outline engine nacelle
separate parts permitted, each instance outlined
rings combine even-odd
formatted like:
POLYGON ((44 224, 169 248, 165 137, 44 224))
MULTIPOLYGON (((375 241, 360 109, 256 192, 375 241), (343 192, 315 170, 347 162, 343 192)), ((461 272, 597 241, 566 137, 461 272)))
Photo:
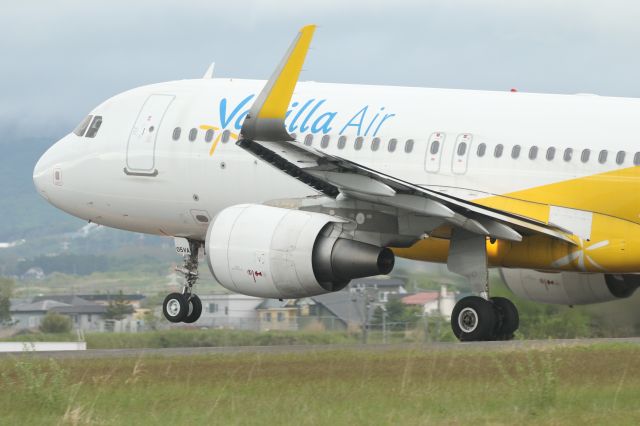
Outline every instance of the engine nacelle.
POLYGON ((259 205, 246 204, 234 206, 224 209, 214 218, 209 227, 205 243, 209 267, 216 280, 224 287, 235 292, 258 297, 290 299, 313 296, 340 290, 355 278, 390 273, 394 264, 394 256, 391 250, 341 237, 343 220, 324 214, 259 205))
POLYGON ((640 285, 640 275, 627 274, 623 275, 578 273, 574 272, 546 273, 533 270, 501 268, 501 273, 506 284, 515 294, 525 299, 550 304, 578 305, 598 303, 630 297, 640 285))

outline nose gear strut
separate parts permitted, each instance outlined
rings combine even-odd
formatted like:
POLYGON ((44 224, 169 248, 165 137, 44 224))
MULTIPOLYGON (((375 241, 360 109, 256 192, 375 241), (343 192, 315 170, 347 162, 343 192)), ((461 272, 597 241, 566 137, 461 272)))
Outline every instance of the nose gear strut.
POLYGON ((189 253, 184 256, 184 261, 182 266, 175 269, 175 271, 183 275, 185 279, 185 283, 181 293, 172 293, 167 296, 163 303, 163 314, 168 321, 176 323, 182 322, 187 323, 193 323, 198 320, 202 312, 202 304, 200 299, 194 292, 194 288, 198 278, 198 255, 202 242, 196 240, 188 239, 189 247, 189 253))

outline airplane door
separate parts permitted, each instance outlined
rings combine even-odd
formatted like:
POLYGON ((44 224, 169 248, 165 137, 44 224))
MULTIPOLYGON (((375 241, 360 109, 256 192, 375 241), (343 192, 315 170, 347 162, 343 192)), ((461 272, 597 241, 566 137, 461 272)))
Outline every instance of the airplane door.
POLYGON ((175 96, 171 95, 154 95, 148 97, 140 111, 130 134, 127 146, 126 157, 126 164, 124 171, 127 175, 148 176, 157 176, 158 172, 155 162, 156 141, 159 129, 164 115, 175 96))
POLYGON ((427 150, 425 160, 425 171, 432 173, 438 173, 440 169, 441 159, 442 153, 444 146, 445 134, 441 132, 435 132, 430 136, 429 142, 427 146, 427 150))
POLYGON ((457 137, 456 142, 454 148, 452 164, 452 172, 455 174, 465 174, 467 171, 468 160, 469 154, 471 150, 471 143, 473 138, 471 134, 465 134, 461 134, 457 137))

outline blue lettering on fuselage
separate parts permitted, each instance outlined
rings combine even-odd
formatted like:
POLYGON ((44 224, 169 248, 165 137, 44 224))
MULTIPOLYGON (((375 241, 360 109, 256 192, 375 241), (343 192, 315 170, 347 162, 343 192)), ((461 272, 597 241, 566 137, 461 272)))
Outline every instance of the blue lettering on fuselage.
MULTIPOLYGON (((298 132, 305 133, 309 132, 315 134, 328 134, 334 129, 334 125, 338 126, 340 135, 346 132, 355 132, 357 136, 368 136, 375 137, 389 119, 396 116, 395 114, 383 113, 386 107, 381 107, 374 114, 369 105, 364 105, 356 112, 343 121, 342 117, 345 113, 329 109, 326 105, 331 103, 326 99, 318 99, 314 98, 303 101, 293 101, 285 116, 285 125, 290 133, 298 132), (340 122, 345 123, 340 126, 340 122)), ((244 98, 231 109, 231 105, 227 98, 220 99, 219 108, 219 118, 222 129, 229 129, 232 124, 234 129, 240 131, 244 120, 249 111, 254 94, 250 94, 244 98)))

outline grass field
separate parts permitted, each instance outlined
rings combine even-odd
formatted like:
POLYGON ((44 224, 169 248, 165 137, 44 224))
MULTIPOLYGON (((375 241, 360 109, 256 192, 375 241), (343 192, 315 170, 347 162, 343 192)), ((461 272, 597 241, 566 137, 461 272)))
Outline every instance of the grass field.
POLYGON ((480 423, 487 424, 640 424, 640 352, 637 347, 620 344, 542 350, 478 351, 468 347, 449 351, 343 351, 290 354, 230 354, 187 357, 46 360, 29 357, 4 358, 0 360, 0 424, 98 424, 103 425, 136 424, 226 424, 354 425, 399 424, 403 425, 480 423))

